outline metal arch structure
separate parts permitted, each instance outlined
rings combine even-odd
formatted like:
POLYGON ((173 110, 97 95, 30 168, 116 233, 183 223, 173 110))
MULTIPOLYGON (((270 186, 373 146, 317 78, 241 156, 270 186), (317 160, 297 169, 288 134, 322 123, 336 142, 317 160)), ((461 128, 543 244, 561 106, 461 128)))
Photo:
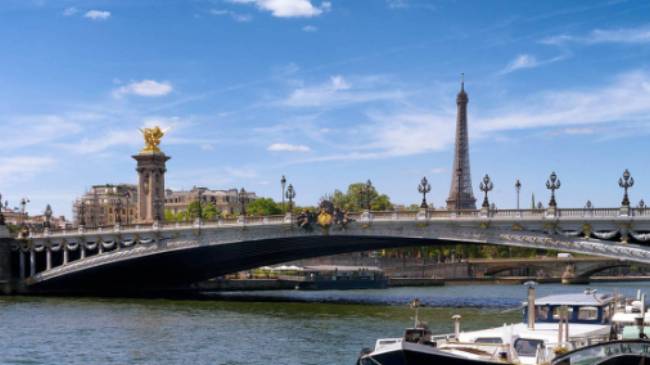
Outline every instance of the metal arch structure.
POLYGON ((650 239, 650 214, 634 209, 627 216, 620 215, 620 209, 558 209, 553 216, 537 210, 500 210, 487 212, 476 210, 459 211, 381 212, 364 212, 360 215, 352 215, 353 222, 343 225, 311 225, 306 229, 297 227, 291 216, 251 218, 189 225, 166 225, 115 227, 86 231, 44 232, 12 243, 15 287, 24 292, 142 292, 184 287, 195 282, 238 271, 299 259, 349 252, 421 245, 464 244, 489 244, 554 250, 614 258, 620 260, 650 264, 650 247, 643 244, 650 239))

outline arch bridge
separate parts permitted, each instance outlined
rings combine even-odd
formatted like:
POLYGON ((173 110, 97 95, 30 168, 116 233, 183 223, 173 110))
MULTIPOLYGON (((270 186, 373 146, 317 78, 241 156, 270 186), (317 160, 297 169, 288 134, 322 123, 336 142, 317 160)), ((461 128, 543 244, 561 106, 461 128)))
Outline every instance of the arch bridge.
POLYGON ((191 224, 156 224, 148 226, 115 226, 92 230, 48 231, 19 240, 4 239, 10 243, 12 276, 15 290, 30 293, 114 292, 140 294, 150 291, 162 291, 187 287, 193 283, 239 271, 294 260, 350 252, 421 245, 490 244, 551 250, 605 257, 623 261, 650 264, 650 213, 642 209, 631 209, 623 216, 619 208, 609 209, 557 209, 551 214, 544 210, 475 210, 457 211, 423 210, 416 212, 365 212, 351 215, 351 223, 319 226, 316 222, 300 228, 291 215, 198 222, 191 224))

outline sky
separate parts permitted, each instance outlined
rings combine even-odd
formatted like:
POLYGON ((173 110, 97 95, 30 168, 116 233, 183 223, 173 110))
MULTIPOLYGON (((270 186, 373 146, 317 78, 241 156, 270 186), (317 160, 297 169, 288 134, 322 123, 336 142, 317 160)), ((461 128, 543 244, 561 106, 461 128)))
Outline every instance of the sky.
POLYGON ((275 0, 3 0, 0 6, 0 192, 12 208, 27 196, 31 214, 39 214, 49 202, 56 213, 71 216, 71 202, 94 184, 136 182, 134 154, 144 145, 138 128, 157 125, 169 129, 160 146, 168 156, 167 188, 190 189, 195 185, 218 189, 240 187, 280 201, 282 174, 295 187, 298 204, 315 205, 324 194, 370 179, 379 192, 388 194, 394 203, 409 205, 421 201, 416 186, 425 175, 433 186, 427 200, 440 207, 449 194, 455 127, 455 98, 464 72, 468 103, 471 170, 475 194, 480 201, 479 179, 489 173, 495 186, 490 198, 500 209, 516 206, 515 179, 521 179, 521 206, 529 207, 532 193, 546 204, 550 195, 543 184, 553 170, 563 183, 556 196, 560 207, 583 207, 588 199, 597 207, 618 207, 623 194, 617 179, 627 167, 636 181, 629 194, 634 205, 643 198, 650 202, 650 1, 601 1, 275 0))

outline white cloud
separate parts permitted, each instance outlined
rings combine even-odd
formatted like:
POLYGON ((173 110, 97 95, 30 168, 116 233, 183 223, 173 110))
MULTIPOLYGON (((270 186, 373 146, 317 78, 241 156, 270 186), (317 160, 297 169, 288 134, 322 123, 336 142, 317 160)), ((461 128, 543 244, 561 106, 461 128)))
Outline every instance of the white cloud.
POLYGON ((245 4, 253 4, 262 10, 271 12, 274 17, 312 17, 317 16, 331 9, 331 3, 327 1, 320 4, 320 6, 314 6, 310 0, 229 0, 234 3, 245 4))
POLYGON ((521 54, 516 57, 501 73, 508 73, 516 70, 528 68, 533 68, 538 66, 538 61, 534 56, 526 54, 521 54))
POLYGON ((238 178, 254 178, 258 176, 257 172, 253 169, 245 167, 240 167, 234 168, 230 167, 226 167, 225 170, 227 174, 233 177, 238 178))
POLYGON ((292 107, 314 107, 337 106, 351 104, 364 103, 381 100, 397 100, 403 98, 403 93, 398 90, 381 90, 377 78, 371 77, 359 79, 355 85, 342 76, 337 75, 330 77, 328 82, 319 85, 296 88, 281 104, 292 107))
POLYGON ((100 136, 92 138, 85 137, 78 143, 62 145, 63 148, 79 154, 93 154, 106 151, 112 147, 120 145, 130 145, 135 148, 142 143, 142 138, 138 134, 138 130, 133 130, 129 131, 111 131, 104 133, 100 136))
MULTIPOLYGON (((0 118, 0 134, 2 137, 2 149, 11 149, 27 147, 46 144, 78 133, 82 131, 82 127, 78 122, 72 121, 65 117, 58 115, 29 115, 13 117, 0 118)), ((80 115, 76 119, 83 119, 80 115)))
POLYGON ((564 34, 545 38, 540 41, 541 43, 555 45, 560 45, 570 43, 595 44, 604 43, 612 43, 635 44, 650 43, 650 26, 645 26, 634 28, 604 29, 596 29, 584 36, 577 36, 564 34))
POLYGON ((129 84, 113 90, 114 97, 118 98, 128 94, 149 97, 155 97, 167 95, 173 91, 172 85, 168 82, 160 82, 153 80, 143 80, 138 82, 133 82, 129 84))
POLYGON ((307 25, 302 28, 302 30, 305 32, 315 32, 319 29, 316 27, 311 25, 307 25))
MULTIPOLYGON (((503 133, 522 130, 559 128, 561 134, 580 135, 591 135, 599 139, 608 136, 624 137, 640 133, 639 127, 648 129, 650 122, 650 72, 636 71, 621 75, 607 84, 582 90, 553 90, 537 93, 521 98, 498 109, 480 110, 470 116, 470 139, 481 139, 489 137, 493 140, 503 133), (598 125, 607 126, 607 130, 593 127, 598 125)), ((322 156, 316 156, 295 161, 299 163, 322 161, 379 159, 445 150, 453 146, 455 129, 455 109, 435 111, 398 110, 387 113, 368 113, 369 122, 357 128, 350 128, 346 141, 355 143, 339 144, 345 151, 322 156)), ((450 103, 450 100, 443 100, 439 103, 450 103)))
POLYGON ((399 9, 408 7, 408 0, 386 0, 387 6, 392 9, 399 9))
POLYGON ((539 60, 534 56, 527 54, 520 54, 503 69, 498 73, 502 75, 510 73, 519 70, 536 68, 548 64, 560 61, 566 59, 568 56, 568 54, 564 54, 556 57, 544 60, 539 60))
POLYGON ((14 156, 12 157, 0 157, 0 184, 7 184, 18 183, 27 180, 29 180, 38 174, 51 169, 55 166, 57 160, 47 157, 23 156, 14 156))
POLYGON ((610 123, 622 123, 636 121, 650 121, 650 73, 643 71, 634 71, 619 76, 607 85, 579 91, 569 90, 560 90, 538 93, 516 103, 491 112, 492 116, 479 116, 474 128, 478 133, 534 128, 539 128, 561 126, 582 126, 591 124, 610 123))
POLYGON ((222 16, 229 16, 234 20, 238 22, 249 22, 251 21, 253 17, 249 14, 244 14, 222 9, 214 9, 210 10, 211 15, 222 16))
POLYGON ((88 10, 84 15, 84 17, 93 20, 107 20, 111 15, 112 14, 108 11, 98 10, 88 10))
POLYGON ((74 7, 69 7, 65 9, 64 10, 62 14, 65 16, 70 16, 74 15, 78 13, 78 9, 74 7))
POLYGON ((303 145, 296 145, 284 143, 275 143, 270 145, 269 145, 267 149, 268 151, 279 152, 309 152, 310 150, 309 146, 303 145))

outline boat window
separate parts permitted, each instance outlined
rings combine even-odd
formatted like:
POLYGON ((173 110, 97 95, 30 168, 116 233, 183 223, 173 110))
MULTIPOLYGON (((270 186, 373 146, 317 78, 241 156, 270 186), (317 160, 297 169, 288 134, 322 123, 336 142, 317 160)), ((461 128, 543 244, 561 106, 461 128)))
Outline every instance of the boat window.
POLYGON ((515 341, 514 346, 515 350, 519 356, 536 356, 538 345, 542 349, 544 349, 544 340, 530 339, 520 338, 515 341))
MULTIPOLYGON (((561 306, 557 306, 553 308, 553 320, 557 320, 556 321, 560 319, 560 314, 561 306)), ((567 312, 569 320, 573 319, 572 318, 573 307, 567 307, 568 311, 567 312)))
POLYGON ((547 306, 538 306, 536 309, 536 319, 542 321, 548 321, 549 307, 547 306))
POLYGON ((583 306, 578 309, 578 320, 597 320, 598 318, 598 309, 597 307, 589 306, 583 306))
POLYGON ((476 338, 474 342, 477 343, 494 343, 499 344, 503 343, 503 342, 502 338, 498 337, 478 337, 480 338, 476 338))

